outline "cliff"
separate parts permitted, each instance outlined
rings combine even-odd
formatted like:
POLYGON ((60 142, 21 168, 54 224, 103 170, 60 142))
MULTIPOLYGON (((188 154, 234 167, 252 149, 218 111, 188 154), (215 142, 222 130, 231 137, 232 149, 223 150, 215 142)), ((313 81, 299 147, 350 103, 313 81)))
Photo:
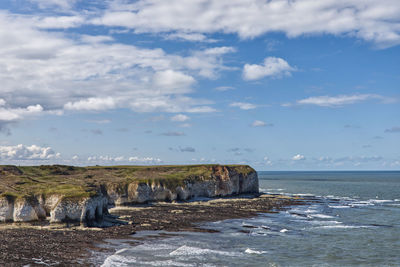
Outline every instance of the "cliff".
POLYGON ((52 222, 77 221, 95 225, 101 223, 110 206, 129 205, 157 201, 165 201, 186 200, 196 197, 215 197, 246 193, 258 193, 258 179, 256 171, 247 165, 199 165, 167 166, 149 166, 77 167, 60 165, 42 166, 29 166, 19 167, 7 165, 8 166, 0 166, 0 222, 18 222, 42 220, 48 219, 52 222))

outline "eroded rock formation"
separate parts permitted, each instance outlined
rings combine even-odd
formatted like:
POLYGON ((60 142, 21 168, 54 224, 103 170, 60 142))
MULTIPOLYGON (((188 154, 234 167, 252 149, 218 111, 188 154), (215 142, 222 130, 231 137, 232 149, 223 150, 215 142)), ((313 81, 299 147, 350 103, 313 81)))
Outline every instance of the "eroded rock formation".
POLYGON ((97 185, 97 194, 93 196, 77 197, 67 197, 61 194, 54 194, 45 196, 42 194, 21 198, 10 196, 6 196, 0 197, 0 222, 6 222, 10 221, 19 222, 42 220, 49 218, 50 222, 78 221, 87 223, 100 222, 108 211, 108 206, 128 205, 156 201, 165 201, 186 200, 198 197, 220 197, 245 193, 258 193, 258 180, 257 173, 253 170, 244 173, 236 171, 236 169, 226 166, 216 165, 212 168, 211 175, 207 177, 201 176, 190 176, 179 181, 179 183, 167 183, 162 179, 150 179, 145 182, 138 180, 134 180, 127 184, 123 184, 116 182, 108 182, 97 185))

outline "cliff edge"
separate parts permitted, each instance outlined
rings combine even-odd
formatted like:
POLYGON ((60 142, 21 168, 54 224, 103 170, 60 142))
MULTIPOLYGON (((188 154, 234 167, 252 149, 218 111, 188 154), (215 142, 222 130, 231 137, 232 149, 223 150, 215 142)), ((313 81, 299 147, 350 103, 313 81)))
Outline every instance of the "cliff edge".
POLYGON ((81 221, 90 224, 100 224, 111 206, 130 205, 155 201, 165 201, 186 200, 196 197, 218 197, 246 193, 258 193, 258 179, 256 171, 247 165, 193 165, 171 166, 120 166, 104 167, 100 166, 86 167, 79 167, 59 165, 25 166, 18 167, 10 165, 0 166, 0 222, 21 222, 43 220, 47 219, 51 222, 81 221))

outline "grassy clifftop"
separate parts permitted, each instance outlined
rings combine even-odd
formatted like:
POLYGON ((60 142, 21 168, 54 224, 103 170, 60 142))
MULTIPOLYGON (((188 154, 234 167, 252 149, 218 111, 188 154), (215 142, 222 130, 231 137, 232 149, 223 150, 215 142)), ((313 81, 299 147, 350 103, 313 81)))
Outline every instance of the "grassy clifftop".
POLYGON ((14 198, 27 197, 34 195, 42 195, 46 196, 54 194, 60 194, 66 197, 80 197, 93 196, 97 194, 103 185, 113 184, 122 187, 136 181, 139 183, 156 183, 170 187, 175 187, 179 185, 183 185, 186 180, 206 180, 210 179, 222 169, 226 169, 230 172, 246 175, 254 170, 250 166, 244 165, 192 165, 148 166, 103 166, 79 167, 60 165, 24 166, 0 165, 0 195, 14 198))

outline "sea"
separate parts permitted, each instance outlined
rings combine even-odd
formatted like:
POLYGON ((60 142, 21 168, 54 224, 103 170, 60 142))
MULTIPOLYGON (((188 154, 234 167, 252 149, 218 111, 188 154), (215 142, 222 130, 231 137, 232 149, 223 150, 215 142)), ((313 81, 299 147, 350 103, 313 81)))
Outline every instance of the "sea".
POLYGON ((253 218, 228 220, 202 224, 203 228, 220 230, 216 233, 180 232, 165 237, 163 231, 147 231, 136 234, 147 238, 138 245, 131 245, 123 242, 117 243, 116 252, 106 258, 102 266, 274 266, 400 266, 400 171, 389 172, 371 171, 359 172, 334 172, 259 172, 260 191, 267 193, 301 197, 305 199, 305 205, 291 206, 273 213, 262 213, 253 218))

